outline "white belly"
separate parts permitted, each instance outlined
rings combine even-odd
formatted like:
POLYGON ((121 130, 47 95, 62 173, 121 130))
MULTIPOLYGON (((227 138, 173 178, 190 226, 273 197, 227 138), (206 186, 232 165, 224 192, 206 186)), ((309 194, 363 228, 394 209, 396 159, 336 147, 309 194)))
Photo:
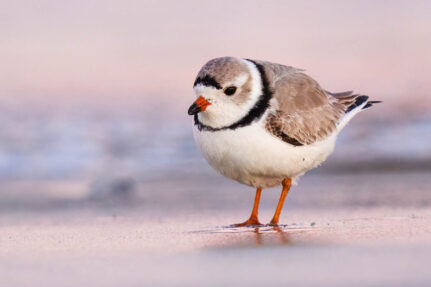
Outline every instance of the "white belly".
POLYGON ((207 161, 212 167, 223 175, 249 186, 265 188, 280 185, 284 178, 295 178, 302 175, 307 171, 318 166, 331 154, 334 148, 336 137, 336 133, 322 141, 305 146, 294 146, 284 142, 267 132, 261 125, 260 121, 249 126, 238 128, 234 130, 225 130, 213 132, 205 131, 199 131, 195 125, 193 128, 194 137, 198 147, 207 161))

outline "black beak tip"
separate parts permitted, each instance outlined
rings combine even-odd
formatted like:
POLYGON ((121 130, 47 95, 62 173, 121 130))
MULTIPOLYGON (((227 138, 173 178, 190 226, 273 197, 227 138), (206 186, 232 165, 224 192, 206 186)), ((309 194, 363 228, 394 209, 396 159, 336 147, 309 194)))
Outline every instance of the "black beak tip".
POLYGON ((188 110, 188 114, 190 115, 194 115, 200 112, 201 110, 201 108, 195 103, 193 103, 188 110))

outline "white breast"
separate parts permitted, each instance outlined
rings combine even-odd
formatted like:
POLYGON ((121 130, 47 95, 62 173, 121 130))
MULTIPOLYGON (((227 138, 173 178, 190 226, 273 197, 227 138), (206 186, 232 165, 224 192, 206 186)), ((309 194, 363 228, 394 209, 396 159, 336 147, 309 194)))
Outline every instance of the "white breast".
POLYGON ((334 149, 336 137, 336 132, 332 135, 324 140, 305 146, 294 146, 282 141, 271 134, 263 127, 263 119, 249 126, 238 128, 234 130, 225 130, 213 132, 205 131, 199 131, 195 125, 193 129, 194 137, 198 147, 209 164, 216 170, 225 176, 250 186, 265 188, 280 185, 283 179, 287 177, 296 178, 300 176, 309 170, 316 167, 324 161, 334 149))

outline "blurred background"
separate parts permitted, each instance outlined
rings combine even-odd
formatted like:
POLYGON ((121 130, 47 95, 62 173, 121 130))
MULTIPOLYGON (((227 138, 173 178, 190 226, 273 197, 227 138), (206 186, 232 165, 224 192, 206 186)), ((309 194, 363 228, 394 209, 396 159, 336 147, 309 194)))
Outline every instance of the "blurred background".
MULTIPOLYGON (((385 102, 357 116, 341 134, 335 152, 326 163, 310 175, 373 173, 429 173, 431 169, 431 28, 431 1, 105 1, 22 1, 2 0, 0 4, 0 163, 0 207, 6 209, 62 202, 68 203, 90 199, 125 198, 152 193, 146 199, 173 195, 154 191, 152 183, 164 184, 164 189, 177 191, 182 182, 203 179, 198 188, 182 191, 192 197, 199 195, 208 182, 224 181, 226 187, 237 185, 223 179, 208 167, 194 145, 191 131, 192 121, 186 112, 195 97, 192 88, 195 76, 202 65, 211 58, 229 56, 266 60, 303 68, 327 90, 335 92, 353 90, 385 102)), ((248 190, 238 185, 237 189, 248 190)))

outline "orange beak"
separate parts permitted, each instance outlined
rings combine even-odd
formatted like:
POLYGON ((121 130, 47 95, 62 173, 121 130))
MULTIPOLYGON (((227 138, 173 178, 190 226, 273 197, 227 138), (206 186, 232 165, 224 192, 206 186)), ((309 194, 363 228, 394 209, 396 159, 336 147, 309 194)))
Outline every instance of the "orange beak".
POLYGON ((199 96, 196 101, 192 104, 188 110, 188 114, 190 115, 194 115, 200 112, 203 112, 211 103, 207 101, 204 97, 200 96, 199 96))

